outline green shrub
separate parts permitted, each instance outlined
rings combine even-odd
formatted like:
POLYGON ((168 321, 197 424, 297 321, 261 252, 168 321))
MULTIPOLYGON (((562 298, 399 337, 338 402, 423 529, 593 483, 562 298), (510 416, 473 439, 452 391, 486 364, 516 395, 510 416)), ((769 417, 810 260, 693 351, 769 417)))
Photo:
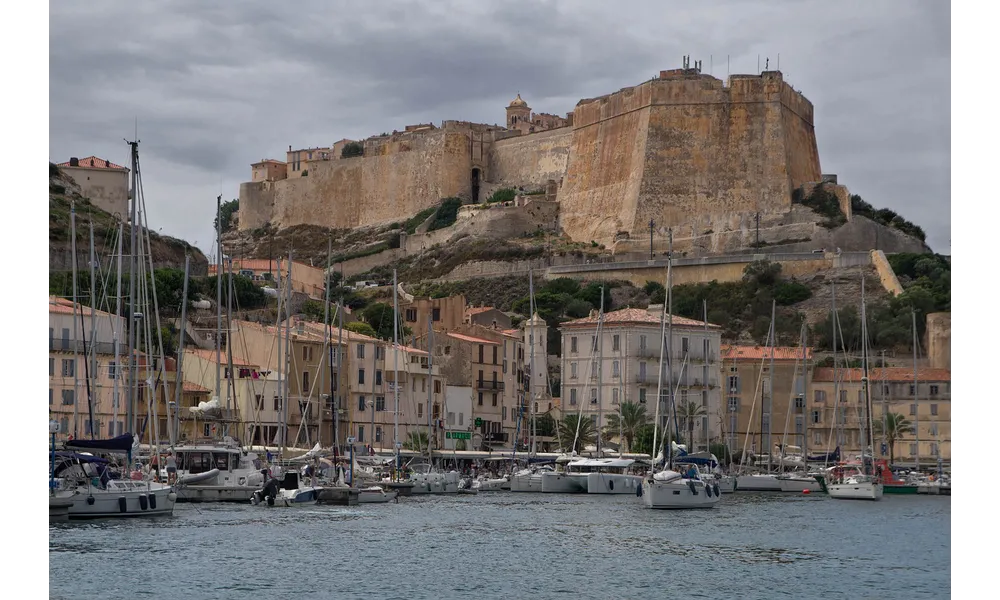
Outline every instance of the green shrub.
POLYGON ((438 209, 433 221, 428 227, 428 231, 435 231, 452 225, 456 222, 459 209, 462 203, 461 198, 451 197, 443 200, 442 204, 438 209))
POLYGON ((416 229, 436 211, 437 211, 438 207, 430 207, 419 212, 415 215, 404 222, 403 227, 407 234, 411 234, 415 233, 416 229))
POLYGON ((364 146, 359 142, 350 142, 342 148, 341 158, 362 157, 364 153, 364 146))
POLYGON ((517 191, 513 188, 502 188, 495 191, 486 201, 487 204, 493 203, 513 201, 517 194, 517 191))

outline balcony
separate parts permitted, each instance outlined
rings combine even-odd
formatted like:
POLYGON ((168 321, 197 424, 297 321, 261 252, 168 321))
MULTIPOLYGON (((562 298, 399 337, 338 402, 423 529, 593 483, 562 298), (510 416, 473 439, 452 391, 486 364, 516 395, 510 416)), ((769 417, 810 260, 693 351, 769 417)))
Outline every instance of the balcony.
POLYGON ((480 380, 476 382, 476 387, 478 390, 501 391, 505 390, 505 385, 503 381, 488 381, 480 380))
POLYGON ((507 443, 509 439, 509 434, 506 432, 488 432, 483 434, 483 438, 484 442, 501 443, 507 443))
MULTIPOLYGON (((50 338, 50 351, 63 352, 78 352, 85 354, 92 348, 97 354, 106 355, 114 355, 114 342, 95 342, 88 340, 85 345, 82 340, 72 340, 54 339, 50 338)), ((119 350, 120 354, 127 356, 127 340, 119 341, 119 350)))

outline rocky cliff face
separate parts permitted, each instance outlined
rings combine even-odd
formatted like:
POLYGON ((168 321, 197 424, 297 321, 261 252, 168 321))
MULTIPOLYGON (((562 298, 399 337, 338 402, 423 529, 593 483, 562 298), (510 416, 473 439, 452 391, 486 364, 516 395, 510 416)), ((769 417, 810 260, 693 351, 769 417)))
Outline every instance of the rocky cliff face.
MULTIPOLYGON (((64 175, 56 165, 50 163, 49 246, 50 271, 68 271, 72 269, 72 246, 70 222, 71 207, 75 206, 76 211, 77 265, 78 269, 87 268, 89 256, 90 221, 94 226, 94 247, 102 265, 112 266, 116 249, 116 239, 119 223, 115 217, 95 206, 81 194, 79 186, 69 177, 64 175)), ((149 232, 149 238, 154 268, 169 267, 184 269, 185 254, 191 254, 191 274, 195 276, 207 274, 207 259, 201 251, 182 240, 149 232)))

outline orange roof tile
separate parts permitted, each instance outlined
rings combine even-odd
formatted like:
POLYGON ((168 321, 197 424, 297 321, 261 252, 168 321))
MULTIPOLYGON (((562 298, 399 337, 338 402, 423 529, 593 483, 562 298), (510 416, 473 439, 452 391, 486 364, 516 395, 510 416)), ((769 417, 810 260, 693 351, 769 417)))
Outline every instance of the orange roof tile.
MULTIPOLYGON (((869 369, 869 381, 874 382, 882 381, 899 382, 912 382, 914 378, 913 368, 904 367, 891 367, 889 368, 877 368, 869 369)), ((950 369, 945 369, 924 367, 917 370, 917 380, 924 382, 950 382, 950 369)), ((857 368, 841 369, 836 370, 839 371, 839 380, 845 382, 860 382, 863 374, 863 369, 857 368)), ((835 369, 828 367, 814 369, 813 382, 831 382, 835 381, 835 369)))
MULTIPOLYGON (((772 348, 768 346, 748 346, 724 344, 721 347, 721 353, 723 360, 753 360, 770 359, 772 355, 772 348)), ((774 360, 801 360, 803 354, 802 348, 790 347, 774 347, 773 352, 774 360)), ((812 348, 806 348, 806 356, 807 360, 812 358, 812 348)))
MULTIPOLYGON (((74 314, 74 303, 70 300, 54 296, 49 296, 49 312, 57 314, 74 314)), ((77 314, 82 314, 89 317, 91 314, 91 308, 76 302, 76 308, 77 314)), ((101 317, 112 317, 116 315, 99 310, 95 310, 94 315, 101 317)))
MULTIPOLYGON (((207 349, 190 349, 186 348, 184 353, 189 353, 210 362, 215 363, 217 358, 217 354, 215 350, 207 349)), ((255 367, 257 366, 234 354, 233 359, 233 365, 240 367, 255 367)), ((221 362, 224 366, 228 364, 229 360, 227 352, 223 351, 221 355, 221 362)))
MULTIPOLYGON (((605 313, 604 324, 660 324, 660 313, 652 314, 647 309, 631 308, 627 308, 605 313)), ((698 327, 705 327, 705 322, 674 315, 667 315, 673 326, 698 327)), ((595 314, 587 317, 566 322, 561 324, 562 327, 569 326, 576 326, 597 325, 599 316, 595 314)), ((719 329, 719 325, 709 323, 707 327, 719 329)))
POLYGON ((182 388, 183 392, 202 393, 207 393, 213 391, 202 386, 192 382, 188 381, 183 381, 182 388))
MULTIPOLYGON (((94 156, 90 156, 90 157, 79 159, 78 166, 82 168, 93 168, 129 171, 127 168, 110 162, 104 159, 94 156)), ((60 167, 70 167, 72 166, 68 160, 66 162, 57 164, 60 167)))
POLYGON ((501 343, 490 340, 452 332, 448 332, 446 335, 451 338, 472 343, 474 343, 499 346, 501 343))
POLYGON ((497 310, 495 308, 490 306, 491 307, 472 307, 466 310, 466 316, 471 316, 493 310, 497 310))

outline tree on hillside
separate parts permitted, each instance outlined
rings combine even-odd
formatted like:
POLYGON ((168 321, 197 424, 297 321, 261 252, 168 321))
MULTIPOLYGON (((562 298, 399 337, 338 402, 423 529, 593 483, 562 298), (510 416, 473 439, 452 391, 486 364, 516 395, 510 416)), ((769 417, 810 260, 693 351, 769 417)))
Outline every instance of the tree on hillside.
POLYGON ((219 213, 221 213, 213 219, 213 228, 218 230, 219 224, 219 219, 221 216, 222 224, 221 233, 225 233, 230 230, 232 223, 232 215, 239 210, 239 199, 234 199, 222 203, 219 213))
POLYGON ((353 321, 345 325, 344 328, 349 331, 374 338, 378 337, 376 331, 367 323, 360 321, 353 321))
MULTIPOLYGON (((375 331, 376 337, 389 341, 393 340, 393 335, 394 331, 393 324, 393 307, 387 304, 375 302, 369 305, 361 312, 361 319, 369 325, 375 331)), ((405 326, 396 330, 400 340, 412 333, 410 328, 405 326)))

